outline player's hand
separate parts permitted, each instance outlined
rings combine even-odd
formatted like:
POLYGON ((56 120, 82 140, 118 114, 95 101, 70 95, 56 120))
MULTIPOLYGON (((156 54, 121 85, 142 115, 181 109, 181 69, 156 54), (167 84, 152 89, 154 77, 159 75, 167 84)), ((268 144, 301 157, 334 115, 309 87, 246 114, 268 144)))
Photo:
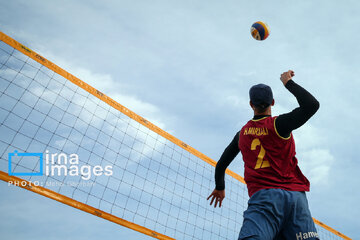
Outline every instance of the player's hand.
POLYGON ((294 77, 295 75, 294 71, 290 70, 281 74, 280 79, 282 81, 284 85, 285 86, 288 81, 292 79, 293 75, 294 77))
POLYGON ((215 199, 215 203, 214 205, 215 209, 216 207, 219 202, 219 207, 223 206, 222 205, 222 202, 225 197, 225 190, 218 190, 214 189, 214 190, 211 194, 207 199, 208 201, 211 197, 211 200, 210 205, 212 205, 215 199))

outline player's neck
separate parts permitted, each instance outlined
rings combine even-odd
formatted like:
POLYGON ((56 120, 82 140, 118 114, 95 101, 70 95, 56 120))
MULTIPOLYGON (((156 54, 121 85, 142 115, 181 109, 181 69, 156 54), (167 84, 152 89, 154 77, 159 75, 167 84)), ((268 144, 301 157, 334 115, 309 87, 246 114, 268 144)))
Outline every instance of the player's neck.
POLYGON ((271 114, 271 107, 269 107, 263 112, 258 112, 255 108, 254 111, 254 116, 271 116, 272 112, 271 114))

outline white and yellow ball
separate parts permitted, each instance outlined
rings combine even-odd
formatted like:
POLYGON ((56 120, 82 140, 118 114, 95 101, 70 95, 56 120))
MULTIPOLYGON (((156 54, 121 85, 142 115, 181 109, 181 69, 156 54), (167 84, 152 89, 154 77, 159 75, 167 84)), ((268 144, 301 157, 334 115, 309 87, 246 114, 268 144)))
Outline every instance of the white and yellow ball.
POLYGON ((264 40, 268 37, 270 33, 270 29, 267 24, 261 21, 256 21, 251 27, 251 34, 254 39, 259 40, 264 40))

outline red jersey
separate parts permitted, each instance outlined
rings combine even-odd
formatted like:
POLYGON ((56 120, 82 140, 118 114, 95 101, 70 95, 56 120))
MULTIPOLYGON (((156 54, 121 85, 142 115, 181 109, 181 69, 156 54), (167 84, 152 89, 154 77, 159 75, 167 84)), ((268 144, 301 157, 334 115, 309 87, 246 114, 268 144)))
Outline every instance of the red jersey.
POLYGON ((302 173, 298 166, 298 162, 296 157, 295 144, 292 134, 287 138, 281 137, 277 132, 275 125, 276 117, 266 117, 256 120, 251 120, 241 129, 239 139, 239 148, 243 157, 245 172, 244 176, 247 184, 248 192, 250 197, 256 192, 262 189, 274 188, 278 188, 291 191, 309 191, 310 184, 307 178, 302 173))

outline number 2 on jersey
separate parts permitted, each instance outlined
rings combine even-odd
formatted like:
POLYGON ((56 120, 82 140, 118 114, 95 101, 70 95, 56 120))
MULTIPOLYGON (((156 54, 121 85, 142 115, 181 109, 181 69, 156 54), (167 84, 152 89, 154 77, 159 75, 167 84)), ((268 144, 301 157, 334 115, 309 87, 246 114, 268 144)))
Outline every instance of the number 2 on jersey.
POLYGON ((266 152, 261 143, 259 139, 257 138, 253 140, 251 144, 251 150, 256 150, 257 146, 261 145, 260 146, 260 151, 257 157, 257 160, 255 168, 256 169, 270 167, 270 165, 269 161, 265 160, 264 161, 264 157, 266 153, 266 152))

